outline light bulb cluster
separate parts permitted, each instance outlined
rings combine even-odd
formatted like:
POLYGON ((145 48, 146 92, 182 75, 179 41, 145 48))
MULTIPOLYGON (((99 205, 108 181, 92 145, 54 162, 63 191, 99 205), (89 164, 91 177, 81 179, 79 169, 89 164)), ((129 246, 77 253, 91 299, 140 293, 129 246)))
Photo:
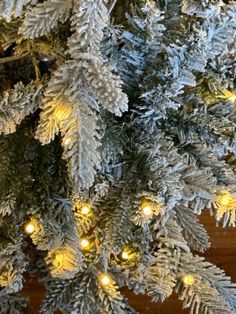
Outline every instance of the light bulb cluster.
MULTIPOLYGON (((58 249, 54 252, 53 263, 54 267, 59 269, 67 267, 67 261, 65 260, 65 256, 63 250, 58 249)), ((75 202, 75 208, 77 208, 81 215, 86 217, 93 214, 92 208, 90 203, 81 203, 78 199, 76 204, 75 202)), ((113 286, 115 282, 112 277, 112 276, 107 273, 102 273, 98 275, 98 280, 101 286, 106 287, 113 286)), ((143 214, 147 217, 151 217, 156 210, 154 202, 146 201, 142 201, 142 210, 143 214)), ((29 220, 24 226, 24 231, 27 235, 31 235, 37 232, 39 227, 35 220, 29 220)), ((80 239, 79 244, 81 251, 90 251, 93 246, 93 242, 90 237, 85 236, 80 239)), ((120 254, 119 259, 124 262, 126 262, 132 258, 132 254, 129 247, 125 247, 120 254)))
MULTIPOLYGON (((82 216, 87 217, 85 216, 90 216, 92 213, 92 208, 90 204, 91 203, 81 203, 81 202, 78 198, 75 202, 75 207, 82 216)), ((85 237, 84 237, 80 239, 80 243, 79 243, 81 250, 88 251, 91 249, 92 245, 92 244, 91 240, 85 237)))

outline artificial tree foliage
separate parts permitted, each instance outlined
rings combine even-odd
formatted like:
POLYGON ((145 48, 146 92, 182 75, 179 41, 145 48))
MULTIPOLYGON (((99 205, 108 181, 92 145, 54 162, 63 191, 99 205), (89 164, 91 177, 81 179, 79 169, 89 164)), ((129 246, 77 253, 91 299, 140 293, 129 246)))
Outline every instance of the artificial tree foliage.
POLYGON ((236 225, 236 139, 235 135, 236 71, 236 5, 234 1, 222 0, 109 0, 0 0, 0 243, 0 313, 25 313, 27 302, 21 295, 25 273, 45 283, 47 294, 41 308, 41 313, 52 314, 59 308, 62 313, 81 314, 117 314, 136 313, 119 291, 124 285, 136 293, 149 295, 154 302, 166 300, 173 292, 177 292, 185 307, 192 313, 213 314, 236 313, 236 287, 222 270, 196 255, 210 248, 210 240, 198 217, 205 210, 215 216, 219 228, 236 225))

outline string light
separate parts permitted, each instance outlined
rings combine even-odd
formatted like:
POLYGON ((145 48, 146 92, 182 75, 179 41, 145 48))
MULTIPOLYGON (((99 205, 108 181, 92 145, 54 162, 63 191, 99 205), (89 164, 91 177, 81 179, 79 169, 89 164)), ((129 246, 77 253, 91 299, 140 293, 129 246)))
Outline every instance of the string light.
POLYGON ((99 280, 102 286, 107 286, 111 285, 112 281, 111 275, 110 277, 108 274, 100 274, 99 276, 99 280))
POLYGON ((55 249, 54 255, 55 253, 53 261, 53 266, 58 269, 63 268, 65 263, 64 262, 64 253, 61 249, 57 249, 56 251, 55 249))
POLYGON ((224 90, 226 91, 223 91, 224 97, 228 99, 229 101, 236 102, 236 94, 235 94, 228 90, 224 90))
POLYGON ((64 140, 63 141, 64 145, 66 146, 70 144, 71 140, 71 139, 72 138, 68 137, 64 140))
POLYGON ((28 222, 24 225, 24 230, 27 235, 30 235, 34 233, 36 228, 36 226, 34 222, 30 221, 28 222))
POLYGON ((55 258, 55 262, 58 264, 62 264, 64 259, 64 255, 63 252, 59 251, 57 253, 56 251, 55 258))
POLYGON ((81 238, 80 245, 82 249, 89 249, 90 247, 90 243, 88 239, 84 238, 82 240, 81 238))
POLYGON ((59 106, 58 104, 54 112, 54 116, 56 120, 56 121, 60 122, 61 121, 67 120, 69 117, 71 112, 68 106, 64 105, 65 104, 60 104, 59 106))
POLYGON ((146 200, 143 200, 141 206, 143 215, 148 218, 151 218, 153 214, 153 207, 151 203, 152 202, 150 202, 146 200))
POLYGON ((226 206, 225 207, 229 206, 232 201, 233 201, 233 197, 231 195, 228 191, 226 191, 221 194, 217 196, 216 201, 216 202, 222 206, 226 206))
POLYGON ((128 260, 129 259, 129 255, 127 251, 123 251, 121 255, 121 258, 124 260, 128 260))
POLYGON ((84 204, 81 209, 81 211, 82 215, 86 215, 85 216, 89 214, 91 211, 91 206, 88 204, 84 204))
POLYGON ((189 274, 187 275, 185 275, 182 280, 183 280, 183 283, 188 286, 190 286, 194 284, 195 280, 194 276, 189 274))

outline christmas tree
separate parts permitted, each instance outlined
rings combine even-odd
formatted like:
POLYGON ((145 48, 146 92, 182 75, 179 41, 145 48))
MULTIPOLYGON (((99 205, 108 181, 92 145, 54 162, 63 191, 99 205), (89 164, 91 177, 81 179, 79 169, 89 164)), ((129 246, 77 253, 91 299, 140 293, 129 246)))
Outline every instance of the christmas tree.
POLYGON ((222 270, 198 256, 196 252, 203 252, 210 247, 208 234, 197 218, 204 209, 215 216, 218 227, 236 226, 236 186, 235 86, 236 80, 236 3, 228 0, 116 0, 0 0, 0 170, 0 313, 25 313, 26 300, 20 296, 25 272, 45 283, 47 294, 40 313, 51 314, 58 308, 62 313, 81 314, 116 314, 135 313, 120 292, 120 288, 125 286, 137 293, 150 295, 154 302, 163 301, 175 291, 191 313, 214 313, 223 314, 236 313, 236 287, 222 270))

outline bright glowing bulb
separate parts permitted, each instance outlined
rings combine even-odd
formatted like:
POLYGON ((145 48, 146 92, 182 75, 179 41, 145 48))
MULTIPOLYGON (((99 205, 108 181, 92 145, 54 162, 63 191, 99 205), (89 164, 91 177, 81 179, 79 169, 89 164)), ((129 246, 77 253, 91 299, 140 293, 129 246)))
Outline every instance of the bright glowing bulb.
POLYGON ((29 235, 33 234, 35 230, 35 224, 33 222, 29 222, 25 224, 24 229, 25 233, 29 235))
POLYGON ((224 206, 228 206, 231 202, 233 198, 232 197, 229 192, 224 192, 223 194, 219 195, 218 195, 216 200, 220 205, 224 206))
POLYGON ((224 97, 233 102, 236 102, 236 94, 235 94, 228 90, 226 90, 223 92, 224 96, 224 97))
POLYGON ((141 206, 143 215, 147 218, 151 218, 152 217, 154 212, 153 211, 153 207, 151 202, 147 200, 143 200, 141 206))
POLYGON ((64 254, 61 252, 57 252, 57 254, 55 256, 55 260, 58 264, 63 263, 64 258, 64 254))
POLYGON ((229 99, 231 100, 229 101, 236 102, 236 95, 232 95, 229 99))
POLYGON ((91 209, 90 205, 89 204, 85 204, 84 206, 83 204, 81 211, 82 215, 88 215, 90 213, 91 209))
POLYGON ((90 244, 89 240, 88 240, 84 238, 85 239, 81 239, 80 244, 80 246, 84 249, 88 249, 90 245, 90 244))
POLYGON ((56 250, 55 250, 53 262, 54 267, 57 268, 62 268, 64 264, 64 255, 62 250, 58 249, 56 250))
POLYGON ((183 283, 188 286, 190 286, 194 284, 195 280, 194 276, 190 275, 185 275, 183 278, 183 283))
POLYGON ((60 104, 59 106, 58 104, 54 112, 54 116, 55 118, 58 122, 63 121, 69 118, 71 112, 68 106, 64 105, 65 104, 60 104))
POLYGON ((65 146, 69 145, 71 141, 71 138, 69 137, 67 138, 63 141, 63 142, 65 146))
POLYGON ((106 274, 101 274, 99 277, 100 283, 104 286, 106 286, 110 285, 112 281, 110 276, 106 274))
POLYGON ((125 251, 123 251, 121 255, 122 259, 124 260, 128 260, 129 258, 129 254, 125 251))
POLYGON ((148 217, 152 216, 153 212, 152 207, 150 206, 145 206, 144 208, 143 206, 142 212, 143 210, 143 214, 147 217, 148 217))

